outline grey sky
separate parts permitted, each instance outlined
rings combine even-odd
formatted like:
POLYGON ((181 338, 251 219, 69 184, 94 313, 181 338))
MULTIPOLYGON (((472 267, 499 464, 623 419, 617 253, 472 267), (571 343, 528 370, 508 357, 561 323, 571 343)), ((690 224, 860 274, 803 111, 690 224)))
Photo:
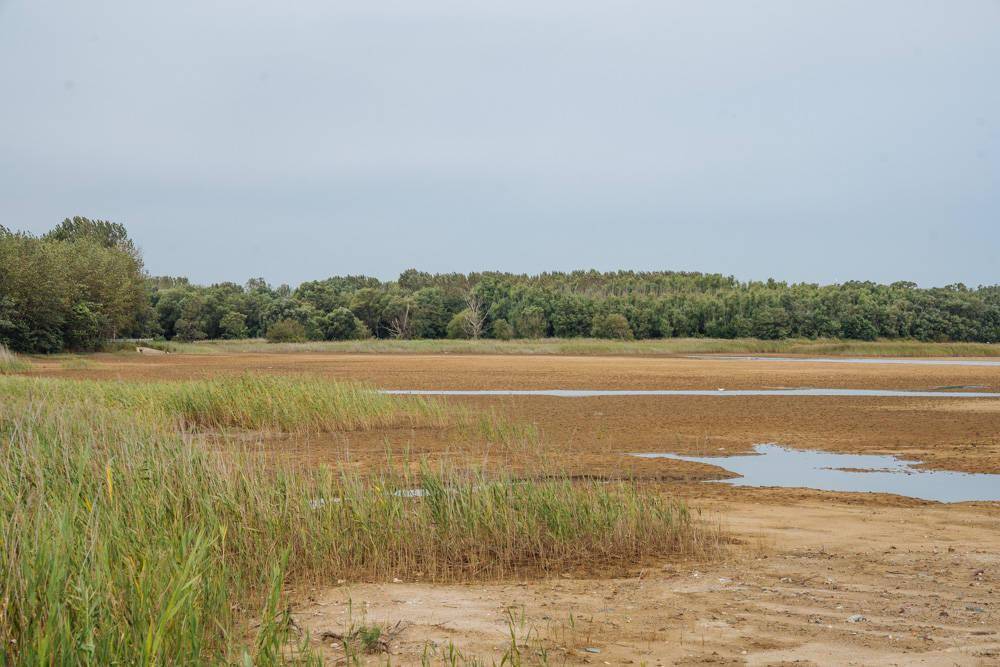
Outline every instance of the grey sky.
POLYGON ((185 1, 181 2, 0 0, 0 224, 40 233, 73 213, 124 222, 143 249, 150 272, 188 275, 201 283, 264 276, 276 284, 357 272, 390 279, 408 266, 434 271, 498 269, 521 272, 583 268, 676 269, 817 282, 912 279, 924 285, 1000 283, 1000 2, 995 0, 772 2, 531 0, 185 1))

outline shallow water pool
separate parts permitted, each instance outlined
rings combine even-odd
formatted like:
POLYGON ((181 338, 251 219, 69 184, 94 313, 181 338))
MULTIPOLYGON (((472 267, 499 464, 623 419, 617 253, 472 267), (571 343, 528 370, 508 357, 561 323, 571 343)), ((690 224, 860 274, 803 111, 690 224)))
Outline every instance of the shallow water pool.
POLYGON ((845 454, 787 448, 774 444, 759 444, 754 447, 755 454, 695 457, 666 453, 636 453, 632 455, 644 458, 662 458, 703 463, 718 466, 741 477, 711 481, 738 486, 802 488, 844 492, 871 492, 886 493, 939 502, 1000 501, 1000 475, 928 470, 913 467, 921 462, 901 459, 891 456, 845 454))
POLYGON ((868 397, 955 398, 1000 398, 1000 393, 993 392, 957 391, 935 391, 863 389, 808 388, 761 390, 728 390, 723 388, 714 390, 610 390, 582 389, 578 390, 560 389, 525 390, 509 389, 487 390, 454 390, 402 389, 382 390, 382 393, 396 395, 459 396, 544 396, 572 398, 606 396, 761 396, 868 397))
POLYGON ((964 359, 927 359, 905 358, 880 358, 822 357, 810 358, 788 357, 752 356, 728 355, 689 355, 688 358, 703 360, 741 361, 786 362, 827 363, 872 364, 920 365, 941 366, 993 366, 1000 367, 1000 360, 964 359))

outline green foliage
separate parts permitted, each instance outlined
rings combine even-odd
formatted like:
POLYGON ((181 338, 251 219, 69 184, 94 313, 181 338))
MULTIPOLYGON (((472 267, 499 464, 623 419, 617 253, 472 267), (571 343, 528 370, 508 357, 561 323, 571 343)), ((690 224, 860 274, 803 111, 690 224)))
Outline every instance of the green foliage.
POLYGON ((248 330, 246 324, 246 315, 236 311, 229 311, 220 318, 219 325, 220 338, 227 339, 235 339, 246 338, 248 334, 248 330))
POLYGON ((469 339, 472 337, 470 331, 470 318, 474 316, 470 309, 465 309, 454 315, 447 326, 447 337, 450 339, 469 339))
POLYGON ((18 373, 28 370, 30 368, 30 364, 22 359, 16 354, 7 349, 7 347, 0 343, 0 375, 18 373))
POLYGON ((512 320, 515 333, 520 338, 541 338, 547 336, 548 323, 544 312, 540 307, 531 305, 520 309, 513 313, 512 320))
POLYGON ((297 321, 292 319, 282 319, 272 324, 268 329, 266 335, 268 341, 272 343, 303 342, 307 340, 306 331, 305 327, 297 321))
POLYGON ((83 301, 73 306, 68 315, 65 337, 65 346, 70 349, 81 350, 95 350, 101 346, 102 340, 100 323, 97 304, 90 304, 83 301))
POLYGON ((0 387, 0 394, 13 399, 33 390, 43 390, 54 400, 72 402, 89 400, 107 407, 123 409, 146 420, 179 423, 191 428, 224 429, 234 428, 273 432, 307 432, 360 431, 380 428, 442 426, 446 420, 444 408, 439 402, 420 397, 398 397, 386 395, 364 385, 336 382, 321 379, 247 375, 198 381, 129 383, 111 381, 63 381, 9 377, 0 387))
POLYGON ((359 319, 346 307, 337 307, 326 315, 324 325, 324 336, 326 340, 350 340, 367 338, 370 334, 363 322, 359 319))
POLYGON ((776 281, 740 282, 724 275, 677 272, 554 272, 532 276, 501 273, 433 274, 409 269, 389 283, 365 276, 339 276, 303 283, 293 290, 286 285, 273 287, 260 277, 241 285, 226 282, 202 287, 179 277, 143 278, 141 257, 121 224, 78 217, 66 220, 42 238, 0 230, 0 341, 17 351, 56 352, 66 349, 92 350, 114 336, 158 336, 183 342, 224 338, 264 337, 278 322, 297 322, 291 340, 349 340, 360 338, 428 339, 506 336, 505 326, 493 324, 505 320, 517 338, 630 337, 614 313, 625 319, 632 337, 639 339, 668 337, 755 338, 766 340, 837 338, 868 341, 879 339, 973 342, 1000 341, 1000 285, 971 288, 959 284, 925 290, 905 281, 884 285, 868 282, 849 282, 837 285, 791 284, 776 281), (475 310, 475 324, 462 312, 475 310))
POLYGON ((90 221, 78 223, 69 222, 41 239, 27 234, 0 234, 0 342, 15 350, 29 352, 57 352, 67 348, 85 350, 98 348, 103 340, 117 336, 137 335, 140 322, 148 321, 149 303, 142 272, 141 260, 122 229, 98 225, 103 234, 88 232, 90 221))
POLYGON ((91 220, 85 217, 76 216, 64 219, 59 225, 45 235, 42 239, 49 240, 73 242, 80 241, 92 241, 105 248, 119 250, 125 252, 141 263, 141 255, 130 238, 123 224, 102 220, 91 220))
MULTIPOLYGON (((122 383, 101 384, 5 377, 0 383, 0 533, 4 539, 0 555, 0 665, 275 664, 288 657, 290 622, 281 589, 340 578, 358 581, 421 576, 430 581, 496 578, 558 572, 580 563, 636 564, 674 554, 718 554, 720 534, 694 521, 683 504, 635 484, 553 478, 537 481, 425 466, 415 471, 365 478, 324 468, 269 467, 233 446, 223 458, 204 445, 197 430, 180 431, 166 412, 158 415, 113 398, 174 391, 165 383, 154 389, 122 383)), ((300 412, 316 387, 281 378, 285 407, 300 412)), ((382 631, 366 625, 359 646, 379 645, 382 631)), ((369 391, 392 410, 407 403, 369 391)), ((215 392, 191 385, 183 391, 196 395, 215 392)))
POLYGON ((411 329, 411 336, 417 338, 444 338, 447 334, 447 329, 451 319, 447 301, 443 290, 431 287, 419 290, 412 295, 413 307, 411 329))
POLYGON ((495 320, 492 325, 490 331, 492 338, 499 340, 511 340, 514 336, 514 329, 507 320, 501 318, 495 320))
POLYGON ((630 340, 634 338, 632 330, 627 319, 623 315, 616 313, 610 314, 602 314, 596 315, 593 319, 592 328, 591 332, 593 337, 598 338, 611 339, 630 340))
POLYGON ((198 327, 198 322, 194 320, 190 320, 182 318, 174 322, 175 336, 178 340, 187 342, 205 339, 208 335, 198 327))

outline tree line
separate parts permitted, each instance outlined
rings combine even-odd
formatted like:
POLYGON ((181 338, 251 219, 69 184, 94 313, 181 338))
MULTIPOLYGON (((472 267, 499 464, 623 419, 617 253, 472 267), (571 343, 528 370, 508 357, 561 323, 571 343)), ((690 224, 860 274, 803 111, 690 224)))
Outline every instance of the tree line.
POLYGON ((153 330, 155 326, 141 255, 121 224, 76 217, 64 221, 42 237, 11 231, 0 225, 0 342, 13 350, 29 352, 57 352, 65 349, 90 350, 98 348, 108 339, 153 330))
POLYGON ((361 338, 488 338, 589 337, 632 339, 671 337, 843 338, 847 339, 904 338, 931 341, 1000 341, 1000 285, 971 288, 959 284, 938 288, 920 288, 912 283, 850 282, 832 285, 762 281, 742 282, 724 275, 689 272, 583 271, 529 275, 494 272, 463 274, 432 274, 410 269, 391 282, 365 276, 340 276, 275 288, 259 277, 241 284, 196 285, 181 277, 151 277, 144 274, 141 256, 120 224, 73 217, 41 237, 0 229, 0 341, 16 350, 39 352, 93 348, 115 336, 148 336, 187 341, 222 338, 266 337, 274 341, 339 340, 361 338))

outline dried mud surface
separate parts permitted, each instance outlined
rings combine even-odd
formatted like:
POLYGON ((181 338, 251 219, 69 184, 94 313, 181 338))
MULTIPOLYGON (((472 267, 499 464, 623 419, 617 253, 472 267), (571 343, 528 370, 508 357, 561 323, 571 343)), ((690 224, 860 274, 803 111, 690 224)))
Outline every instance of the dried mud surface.
MULTIPOLYGON (((925 461, 928 467, 960 471, 1000 473, 1000 399, 736 396, 610 397, 579 398, 527 397, 448 397, 450 402, 497 410, 512 417, 536 423, 545 441, 580 473, 609 474, 624 470, 656 478, 675 479, 685 468, 676 462, 630 460, 626 452, 729 453, 748 450, 754 443, 775 442, 790 446, 853 453, 896 454, 925 461)), ((180 355, 94 355, 89 369, 65 370, 56 361, 36 363, 36 374, 72 377, 151 380, 196 378, 248 372, 303 374, 366 381, 386 389, 718 389, 751 389, 793 387, 932 390, 937 387, 982 386, 984 391, 1000 391, 1000 367, 981 367, 798 363, 770 364, 750 361, 676 358, 437 355, 242 354, 210 356, 180 355)), ((376 453, 383 461, 386 443, 423 455, 462 447, 462 435, 420 431, 339 435, 280 445, 283 455, 311 462, 342 463, 348 447, 354 460, 376 453)), ((711 467, 701 466, 702 474, 713 474, 711 467)))
MULTIPOLYGON (((574 474, 601 477, 636 475, 663 490, 686 498, 708 521, 718 521, 740 541, 722 563, 663 562, 618 578, 593 579, 570 571, 543 580, 447 584, 406 581, 346 586, 334 582, 293 592, 295 620, 316 638, 324 631, 343 632, 351 618, 403 627, 391 644, 393 664, 418 664, 424 654, 441 658, 451 643, 466 657, 479 656, 489 664, 509 647, 511 617, 528 665, 545 649, 550 664, 747 665, 1000 665, 1000 503, 936 504, 888 495, 831 493, 797 489, 747 489, 696 482, 725 475, 719 468, 681 461, 635 459, 627 452, 662 451, 703 454, 741 451, 760 441, 840 452, 892 454, 924 460, 930 468, 1000 473, 1000 399, 773 397, 453 397, 447 401, 489 409, 536 424, 550 456, 574 474)), ((1000 369, 981 367, 792 363, 772 364, 708 359, 419 355, 248 354, 205 357, 94 355, 88 368, 68 371, 55 360, 35 362, 35 374, 68 377, 178 379, 246 372, 301 373, 368 381, 385 388, 471 389, 532 388, 630 389, 819 387, 917 389, 972 385, 1000 391, 1000 369)), ((387 450, 419 457, 486 457, 460 429, 329 434, 321 437, 273 439, 260 445, 274 458, 298 465, 333 464, 374 471, 385 464, 387 450)), ((315 640, 332 663, 344 658, 339 647, 315 640)), ((385 654, 366 659, 384 665, 385 654)))

